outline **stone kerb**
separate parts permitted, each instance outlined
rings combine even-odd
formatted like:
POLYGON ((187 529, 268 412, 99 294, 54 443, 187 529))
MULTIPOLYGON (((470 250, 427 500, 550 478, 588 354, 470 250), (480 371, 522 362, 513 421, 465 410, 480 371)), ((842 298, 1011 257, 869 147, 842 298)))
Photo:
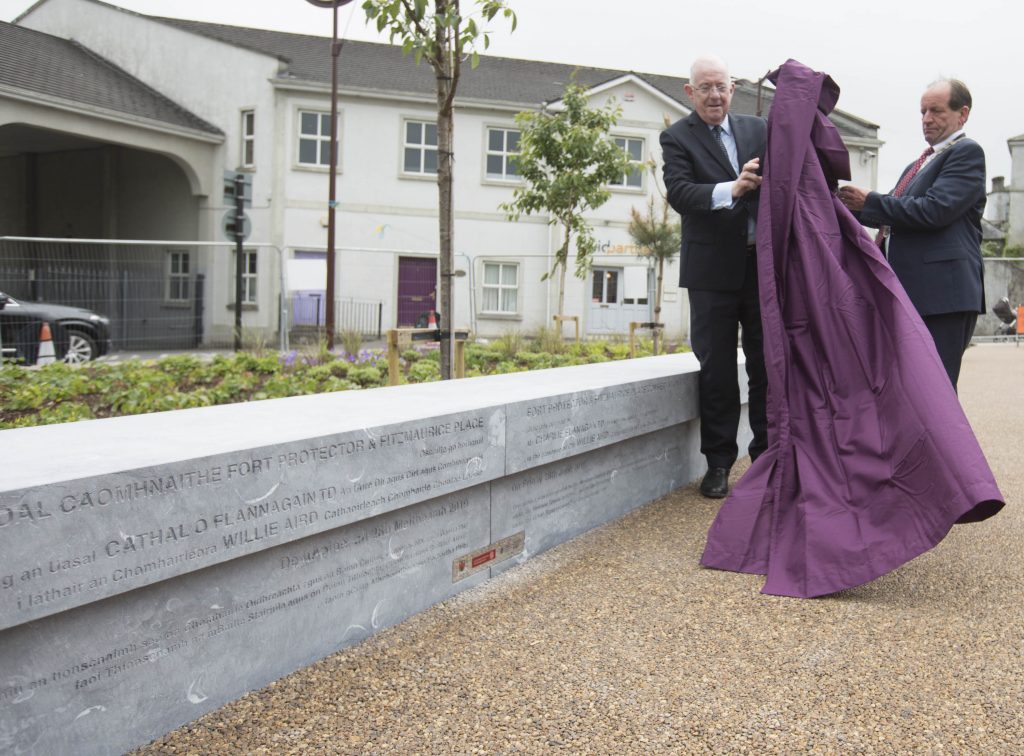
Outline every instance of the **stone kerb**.
POLYGON ((0 454, 5 470, 0 487, 0 630, 249 554, 340 527, 692 419, 695 413, 694 387, 683 378, 696 367, 690 354, 449 382, 326 394, 0 432, 0 454))

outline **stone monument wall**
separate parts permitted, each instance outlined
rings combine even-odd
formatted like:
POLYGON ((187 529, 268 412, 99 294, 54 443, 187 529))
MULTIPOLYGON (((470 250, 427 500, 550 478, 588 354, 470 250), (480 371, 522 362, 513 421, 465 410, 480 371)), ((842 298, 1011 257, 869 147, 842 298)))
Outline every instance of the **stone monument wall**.
POLYGON ((697 365, 689 354, 455 381, 293 398, 0 432, 0 753, 119 754, 453 595, 597 525, 608 522, 693 480, 703 472, 697 428, 697 365))

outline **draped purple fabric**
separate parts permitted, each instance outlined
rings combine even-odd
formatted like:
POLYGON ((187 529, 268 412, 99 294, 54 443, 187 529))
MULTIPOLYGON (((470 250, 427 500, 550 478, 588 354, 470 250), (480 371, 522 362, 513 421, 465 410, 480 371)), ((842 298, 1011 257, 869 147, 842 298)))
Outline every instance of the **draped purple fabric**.
POLYGON ((829 77, 790 60, 772 75, 777 88, 768 123, 768 141, 758 219, 758 269, 768 378, 769 447, 735 486, 710 529, 701 563, 707 567, 766 575, 763 593, 800 597, 824 595, 865 583, 898 567, 941 542, 954 523, 987 519, 1003 507, 1002 497, 926 329, 881 252, 835 194, 837 179, 849 179, 849 156, 835 127, 826 117, 838 100, 839 89, 829 77))

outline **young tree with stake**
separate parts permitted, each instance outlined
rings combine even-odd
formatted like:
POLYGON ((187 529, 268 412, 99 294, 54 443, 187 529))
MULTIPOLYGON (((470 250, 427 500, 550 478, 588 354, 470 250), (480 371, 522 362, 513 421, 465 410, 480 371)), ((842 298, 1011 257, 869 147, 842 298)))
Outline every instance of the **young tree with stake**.
POLYGON ((365 0, 362 6, 368 20, 375 21, 378 31, 389 30, 391 42, 400 41, 405 54, 413 53, 417 65, 425 59, 434 70, 436 83, 438 150, 440 294, 439 301, 442 323, 441 375, 444 380, 452 377, 453 326, 452 279, 454 275, 453 256, 453 106, 464 57, 468 55, 472 69, 480 62, 477 46, 481 41, 485 50, 489 45, 489 32, 480 26, 477 19, 489 22, 500 14, 510 20, 513 32, 516 25, 516 16, 505 0, 473 0, 474 13, 463 14, 458 0, 365 0))
POLYGON ((631 168, 628 154, 610 140, 609 133, 616 123, 622 109, 610 102, 602 109, 589 108, 585 88, 573 82, 566 87, 558 111, 522 112, 515 117, 520 130, 520 152, 516 157, 516 167, 525 184, 515 190, 513 201, 499 205, 511 221, 524 215, 546 212, 564 228, 563 243, 556 252, 552 269, 543 276, 543 281, 557 272, 559 276, 558 315, 564 316, 565 280, 569 249, 574 235, 576 244, 575 273, 578 278, 586 278, 596 246, 596 241, 583 213, 602 206, 611 196, 607 187, 610 182, 621 179, 631 168))

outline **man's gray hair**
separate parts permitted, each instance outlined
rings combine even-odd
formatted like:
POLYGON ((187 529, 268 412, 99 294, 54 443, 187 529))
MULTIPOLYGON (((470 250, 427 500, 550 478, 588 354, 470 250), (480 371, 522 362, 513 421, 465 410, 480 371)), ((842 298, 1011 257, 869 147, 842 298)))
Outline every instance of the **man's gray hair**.
POLYGON ((949 101, 948 105, 951 110, 959 110, 966 106, 969 110, 972 106, 972 96, 967 86, 960 79, 944 78, 940 78, 929 84, 928 89, 931 89, 941 84, 948 84, 950 89, 949 101))

